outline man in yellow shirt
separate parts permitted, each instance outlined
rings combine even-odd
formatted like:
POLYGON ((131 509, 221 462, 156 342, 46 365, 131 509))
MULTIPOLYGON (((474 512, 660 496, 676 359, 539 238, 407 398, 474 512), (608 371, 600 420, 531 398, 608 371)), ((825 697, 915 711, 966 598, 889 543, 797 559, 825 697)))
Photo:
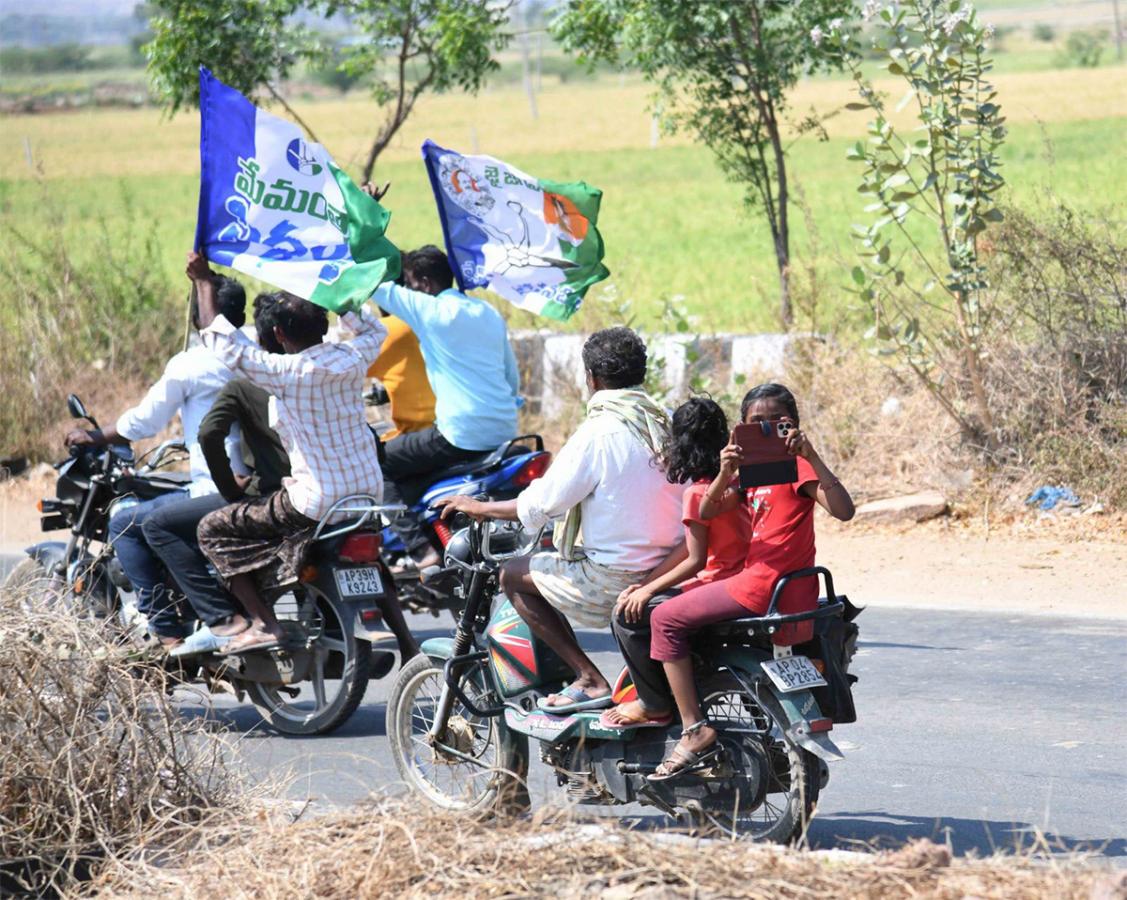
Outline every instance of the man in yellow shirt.
POLYGON ((380 437, 385 442, 401 434, 423 430, 433 426, 435 419, 435 397, 428 380, 424 361, 417 338, 406 323, 395 316, 385 315, 381 321, 388 331, 377 359, 368 370, 367 375, 380 381, 388 393, 394 428, 380 437))

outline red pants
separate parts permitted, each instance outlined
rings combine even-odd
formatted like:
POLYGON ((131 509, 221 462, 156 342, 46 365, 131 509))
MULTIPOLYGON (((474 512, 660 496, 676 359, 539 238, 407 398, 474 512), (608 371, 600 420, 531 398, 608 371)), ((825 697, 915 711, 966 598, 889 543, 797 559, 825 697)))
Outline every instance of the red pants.
POLYGON ((650 619, 651 635, 650 651, 652 659, 663 662, 679 660, 690 656, 689 639, 692 633, 712 623, 754 615, 749 609, 732 598, 727 589, 726 579, 698 587, 663 601, 654 608, 650 619))

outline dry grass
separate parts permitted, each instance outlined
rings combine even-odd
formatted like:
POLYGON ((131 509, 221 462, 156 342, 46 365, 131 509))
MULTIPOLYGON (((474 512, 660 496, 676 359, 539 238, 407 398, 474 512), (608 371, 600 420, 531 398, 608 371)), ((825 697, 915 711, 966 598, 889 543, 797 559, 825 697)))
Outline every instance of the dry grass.
POLYGON ((0 896, 12 892, 57 893, 92 875, 112 857, 145 845, 169 853, 228 809, 232 788, 223 760, 221 742, 179 715, 169 698, 168 683, 162 670, 129 661, 103 625, 75 617, 56 604, 48 604, 43 584, 0 591, 0 896))
MULTIPOLYGON (((635 76, 621 79, 606 78, 590 84, 546 85, 539 99, 540 118, 532 121, 520 88, 507 87, 486 91, 476 97, 453 94, 426 97, 380 161, 415 161, 424 138, 467 150, 475 140, 484 151, 501 157, 648 148, 651 141, 650 88, 635 76)), ((30 141, 35 158, 50 178, 192 175, 198 171, 198 117, 190 112, 166 121, 158 109, 81 111, 67 114, 9 116, 0 135, 0 159, 5 160, 3 178, 26 179, 34 174, 24 161, 24 137, 30 141), (95 143, 88 138, 94 131, 100 136, 95 143)), ((1126 70, 1120 67, 998 74, 996 81, 1010 124, 1077 121, 1127 115, 1127 94, 1121 87, 1126 70)), ((342 165, 359 164, 376 123, 376 109, 369 99, 357 98, 312 102, 294 98, 299 111, 342 165)), ((851 81, 818 79, 804 81, 791 94, 790 105, 798 117, 813 108, 823 113, 851 101, 851 81)), ((831 137, 863 135, 865 113, 848 111, 828 122, 831 137)), ((875 81, 877 89, 901 95, 902 83, 888 79, 875 81)), ((693 142, 686 136, 662 139, 662 146, 686 146, 693 142)))
POLYGON ((202 835, 199 849, 182 865, 125 864, 99 886, 105 896, 187 898, 217 895, 264 898, 315 897, 383 898, 555 897, 672 898, 908 898, 1087 898, 1105 875, 1077 857, 1062 861, 1033 858, 953 859, 948 849, 923 840, 891 853, 813 852, 630 831, 616 825, 550 821, 478 822, 391 801, 291 824, 264 818, 202 835))

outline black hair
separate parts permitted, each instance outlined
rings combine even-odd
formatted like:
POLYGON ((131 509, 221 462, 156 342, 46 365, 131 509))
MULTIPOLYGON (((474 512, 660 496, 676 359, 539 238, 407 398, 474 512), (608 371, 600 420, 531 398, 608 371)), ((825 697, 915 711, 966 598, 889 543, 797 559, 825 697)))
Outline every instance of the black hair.
POLYGON ((328 331, 328 316, 326 310, 301 297, 284 291, 279 293, 279 301, 274 307, 275 324, 281 328, 286 337, 296 344, 311 346, 319 342, 328 331))
POLYGON ((741 422, 746 420, 748 409, 755 401, 769 399, 778 400, 786 407, 788 415, 797 426, 800 422, 799 414, 796 400, 789 389, 779 383, 765 383, 757 386, 748 391, 741 403, 740 416, 741 422))
POLYGON ((633 330, 622 325, 596 332, 589 337, 582 348, 583 367, 606 388, 625 388, 641 384, 645 379, 647 368, 647 356, 645 344, 633 330))
MULTIPOLYGON (((241 283, 231 278, 213 273, 212 281, 215 291, 217 313, 222 314, 235 328, 240 328, 245 324, 246 318, 245 312, 246 298, 245 290, 241 283)), ((198 298, 193 291, 190 307, 191 319, 194 327, 199 327, 199 319, 198 298)))
POLYGON ((281 300, 281 292, 260 293, 253 302, 253 319, 260 346, 268 352, 281 354, 285 352, 274 333, 274 327, 278 324, 277 313, 277 307, 281 300))
POLYGON ((454 276, 446 253, 435 245, 426 245, 402 255, 402 266, 401 279, 409 273, 417 279, 426 278, 441 291, 451 288, 454 282, 454 276))
POLYGON ((677 484, 715 478, 719 471, 719 458, 721 450, 728 444, 729 430, 726 416, 720 405, 708 397, 693 397, 677 408, 672 417, 671 437, 663 453, 663 461, 667 478, 670 483, 677 484))

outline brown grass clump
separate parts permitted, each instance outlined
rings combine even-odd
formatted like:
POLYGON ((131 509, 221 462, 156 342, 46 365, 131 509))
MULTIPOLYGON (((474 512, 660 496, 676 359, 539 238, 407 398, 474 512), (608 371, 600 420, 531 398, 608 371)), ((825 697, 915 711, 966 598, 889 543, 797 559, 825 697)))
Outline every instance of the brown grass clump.
POLYGON ((169 697, 168 682, 162 670, 130 661, 103 624, 78 618, 26 588, 19 591, 0 589, 0 893, 56 894, 95 874, 110 857, 146 846, 167 852, 228 806, 230 790, 218 740, 179 716, 169 697))
POLYGON ((200 847, 183 866, 126 866, 100 886, 106 896, 188 898, 205 896, 403 898, 525 897, 702 898, 953 898, 1087 898, 1102 873, 1077 862, 1046 862, 1028 858, 952 859, 948 849, 922 840, 897 851, 878 853, 814 852, 630 831, 618 825, 570 822, 479 822, 402 803, 385 802, 289 825, 269 819, 203 835, 200 847))

